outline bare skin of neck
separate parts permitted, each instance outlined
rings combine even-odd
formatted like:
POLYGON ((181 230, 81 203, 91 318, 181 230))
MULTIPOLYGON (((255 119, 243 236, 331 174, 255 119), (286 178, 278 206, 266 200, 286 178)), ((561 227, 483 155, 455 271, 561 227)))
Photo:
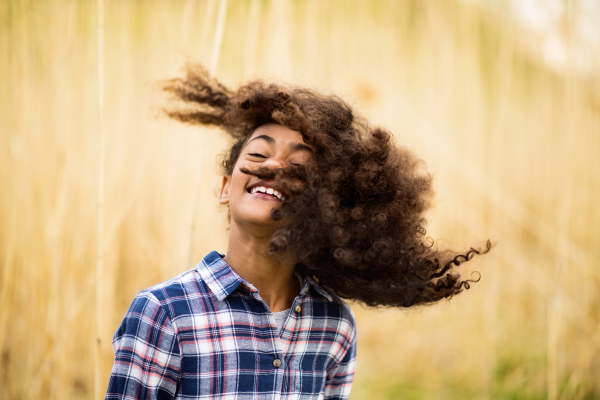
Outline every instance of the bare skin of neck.
POLYGON ((293 275, 295 264, 291 257, 277 256, 267 253, 269 239, 273 233, 271 230, 263 231, 255 229, 241 229, 232 219, 230 229, 230 236, 227 253, 224 259, 237 274, 257 288, 261 297, 267 304, 271 312, 277 312, 289 309, 301 289, 298 279, 293 275))

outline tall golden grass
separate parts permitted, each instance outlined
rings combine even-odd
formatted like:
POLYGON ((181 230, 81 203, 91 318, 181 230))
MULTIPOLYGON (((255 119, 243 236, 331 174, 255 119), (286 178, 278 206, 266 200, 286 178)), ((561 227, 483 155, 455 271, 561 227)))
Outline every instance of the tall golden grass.
MULTIPOLYGON (((427 231, 441 247, 467 248, 489 238, 497 244, 492 252, 466 268, 481 271, 482 281, 448 303, 412 311, 368 310, 355 306, 359 324, 359 359, 353 399, 506 399, 582 399, 600 396, 600 289, 600 133, 600 71, 597 65, 584 73, 568 62, 564 69, 551 69, 541 60, 535 38, 516 23, 506 7, 493 10, 457 0, 318 1, 229 0, 219 55, 213 65, 219 78, 231 86, 257 75, 308 85, 341 94, 375 123, 392 128, 398 143, 416 150, 436 176, 437 197, 427 231)), ((207 251, 226 249, 226 214, 216 205, 215 188, 219 181, 215 158, 228 143, 218 132, 184 126, 159 116, 164 100, 155 82, 178 75, 187 58, 211 64, 220 2, 216 0, 169 2, 158 1, 8 0, 0 5, 0 399, 101 399, 112 365, 111 337, 136 292, 191 268, 207 251), (193 203, 196 173, 201 174, 197 205, 193 203)), ((565 32, 573 31, 573 17, 565 17, 565 32)))

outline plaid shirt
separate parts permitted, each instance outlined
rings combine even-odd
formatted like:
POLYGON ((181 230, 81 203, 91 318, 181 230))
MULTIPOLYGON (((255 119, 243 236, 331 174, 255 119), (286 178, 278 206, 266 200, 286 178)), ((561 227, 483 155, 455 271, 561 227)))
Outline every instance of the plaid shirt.
POLYGON ((112 371, 106 399, 346 399, 349 395, 354 373, 356 350, 355 320, 351 310, 342 300, 327 293, 312 279, 306 278, 300 294, 296 297, 282 330, 278 333, 274 317, 254 286, 241 278, 214 250, 194 269, 184 273, 173 279, 140 292, 136 297, 114 337, 115 362, 112 371))

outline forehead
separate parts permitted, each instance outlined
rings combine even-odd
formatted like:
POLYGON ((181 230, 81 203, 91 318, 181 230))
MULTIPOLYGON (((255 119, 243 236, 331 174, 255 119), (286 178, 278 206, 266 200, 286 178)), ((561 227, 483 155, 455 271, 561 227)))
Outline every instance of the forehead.
POLYGON ((274 123, 269 123, 260 126, 254 130, 252 134, 248 137, 247 142, 248 144, 253 139, 259 136, 264 135, 271 137, 277 141, 288 142, 295 142, 304 143, 302 136, 299 132, 282 125, 274 123))

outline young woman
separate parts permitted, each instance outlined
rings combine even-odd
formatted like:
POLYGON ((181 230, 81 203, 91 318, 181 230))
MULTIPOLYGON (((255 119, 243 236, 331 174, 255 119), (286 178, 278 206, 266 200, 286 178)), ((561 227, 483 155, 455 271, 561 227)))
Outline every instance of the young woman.
POLYGON ((218 201, 230 207, 230 238, 226 254, 211 252, 194 269, 139 293, 114 337, 115 361, 106 399, 347 399, 353 379, 356 353, 356 327, 352 312, 342 299, 356 300, 370 306, 408 307, 436 302, 469 288, 469 280, 462 280, 452 268, 482 251, 472 249, 464 254, 435 250, 425 234, 423 214, 431 198, 431 177, 420 168, 421 163, 407 150, 393 146, 390 134, 357 118, 350 107, 338 97, 324 95, 308 89, 253 81, 232 92, 210 77, 201 66, 189 64, 186 78, 168 81, 164 88, 187 106, 168 109, 168 115, 183 122, 221 127, 235 140, 223 164, 224 174, 218 201))

